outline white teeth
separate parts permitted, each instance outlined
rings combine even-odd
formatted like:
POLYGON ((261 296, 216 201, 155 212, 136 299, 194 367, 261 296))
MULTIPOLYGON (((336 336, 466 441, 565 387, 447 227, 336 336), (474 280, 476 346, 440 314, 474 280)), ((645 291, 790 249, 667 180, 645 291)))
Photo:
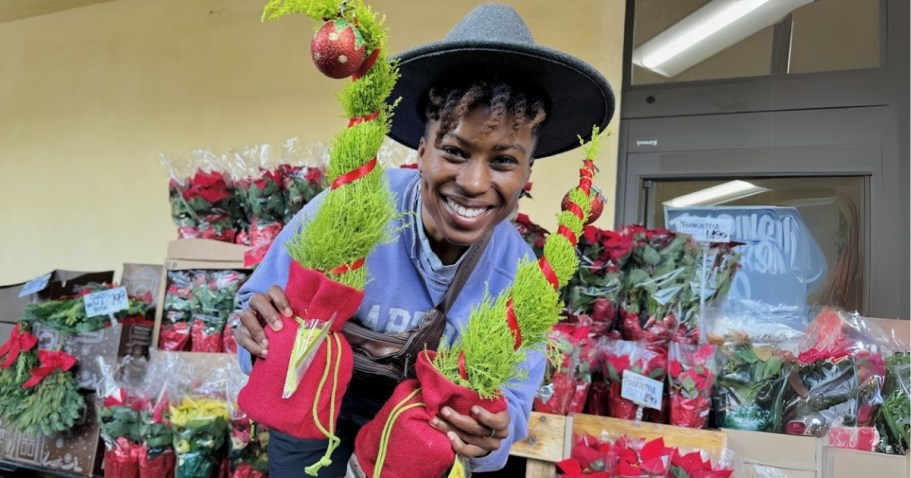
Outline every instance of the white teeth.
POLYGON ((447 199, 447 205, 461 216, 468 218, 473 218, 481 214, 486 211, 486 208, 467 208, 462 206, 450 199, 447 199))

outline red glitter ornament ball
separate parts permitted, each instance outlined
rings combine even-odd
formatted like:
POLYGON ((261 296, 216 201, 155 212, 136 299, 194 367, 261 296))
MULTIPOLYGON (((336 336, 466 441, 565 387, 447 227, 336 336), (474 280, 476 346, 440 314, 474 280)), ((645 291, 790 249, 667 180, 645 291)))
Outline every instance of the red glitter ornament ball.
MULTIPOLYGON (((599 188, 592 187, 591 210, 589 217, 585 224, 586 225, 590 224, 597 220, 601 215, 603 211, 605 199, 599 188)), ((564 210, 569 207, 570 201, 569 195, 567 192, 562 201, 562 207, 564 210)))
POLYGON ((346 78, 357 72, 362 65, 366 58, 364 41, 359 31, 351 22, 341 18, 327 21, 316 33, 311 42, 311 57, 318 70, 329 77, 337 79, 346 78))

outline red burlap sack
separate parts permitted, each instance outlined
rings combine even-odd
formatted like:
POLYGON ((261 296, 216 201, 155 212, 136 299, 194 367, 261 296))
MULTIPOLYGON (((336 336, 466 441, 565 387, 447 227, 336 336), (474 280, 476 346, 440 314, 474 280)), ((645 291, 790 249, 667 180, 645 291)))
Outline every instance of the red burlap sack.
POLYGON ((287 399, 282 398, 284 384, 292 350, 299 325, 295 318, 283 318, 283 327, 278 333, 267 326, 265 332, 269 345, 268 358, 258 358, 255 362, 247 384, 239 391, 238 406, 252 420, 266 427, 303 439, 330 439, 330 448, 321 464, 325 465, 329 454, 339 441, 334 435, 335 423, 343 396, 349 384, 353 369, 352 351, 346 339, 338 330, 358 310, 364 293, 328 279, 321 272, 303 268, 292 260, 285 292, 295 316, 305 320, 327 321, 335 314, 336 318, 331 331, 315 353, 312 363, 301 379, 299 388, 287 399), (314 411, 319 420, 314 421, 314 411))
POLYGON ((471 406, 477 405, 493 413, 498 413, 507 409, 507 403, 502 396, 496 399, 486 400, 478 396, 476 392, 450 382, 432 366, 436 352, 427 351, 419 355, 416 365, 416 379, 406 380, 398 385, 390 398, 376 416, 359 431, 355 441, 355 454, 362 469, 369 478, 392 478, 435 477, 442 476, 453 464, 455 455, 450 442, 444 433, 432 427, 429 423, 445 405, 464 415, 469 415, 471 406), (384 454, 380 473, 375 473, 377 461, 384 454), (381 439, 387 427, 388 439, 384 444, 381 439))

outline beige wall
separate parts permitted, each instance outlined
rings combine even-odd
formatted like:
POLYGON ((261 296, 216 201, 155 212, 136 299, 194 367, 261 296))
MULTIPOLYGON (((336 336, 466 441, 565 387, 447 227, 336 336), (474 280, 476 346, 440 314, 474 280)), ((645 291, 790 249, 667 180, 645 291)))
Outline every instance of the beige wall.
MULTIPOLYGON (((176 236, 167 203, 167 177, 158 161, 159 153, 204 148, 221 151, 253 144, 278 142, 296 135, 306 142, 326 140, 343 124, 333 94, 341 84, 320 76, 309 63, 308 46, 313 23, 301 15, 262 25, 258 20, 263 2, 247 0, 117 0, 0 24, 0 219, 3 225, 0 285, 24 281, 54 268, 119 271, 123 262, 161 263, 168 241, 176 236)), ((573 53, 598 67, 616 87, 620 85, 623 13, 622 0, 577 0, 570 9, 545 0, 508 1, 524 16, 539 43, 573 53)), ((387 15, 393 51, 439 38, 477 2, 376 0, 369 3, 387 15)), ((552 229, 562 193, 573 184, 578 154, 568 154, 538 162, 533 175, 535 200, 523 200, 522 209, 543 225, 552 229)), ((617 118, 610 124, 615 135, 608 140, 599 165, 602 173, 595 181, 614 202, 617 118)), ((598 224, 605 227, 613 223, 612 203, 598 224)))

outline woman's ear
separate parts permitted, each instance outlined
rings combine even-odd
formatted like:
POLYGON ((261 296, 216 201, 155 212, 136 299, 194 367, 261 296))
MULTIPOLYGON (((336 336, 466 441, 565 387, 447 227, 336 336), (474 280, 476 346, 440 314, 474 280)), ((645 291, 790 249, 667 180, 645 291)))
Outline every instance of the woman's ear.
POLYGON ((424 156, 427 152, 427 148, 424 135, 420 139, 419 144, 417 149, 416 160, 419 169, 422 169, 424 156))

